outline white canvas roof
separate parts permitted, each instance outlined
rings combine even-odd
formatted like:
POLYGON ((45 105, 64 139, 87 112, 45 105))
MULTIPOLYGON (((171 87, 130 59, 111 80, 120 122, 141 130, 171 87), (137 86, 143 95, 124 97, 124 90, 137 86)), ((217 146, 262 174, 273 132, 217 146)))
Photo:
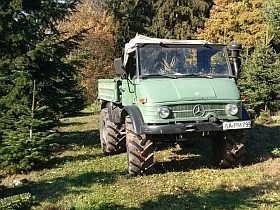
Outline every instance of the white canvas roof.
POLYGON ((137 34, 134 38, 129 41, 129 43, 125 44, 125 47, 124 60, 123 64, 126 65, 128 58, 129 53, 130 53, 136 50, 136 45, 139 44, 145 44, 149 43, 160 44, 160 43, 167 44, 189 44, 198 45, 211 44, 211 43, 205 40, 181 40, 167 39, 151 38, 143 35, 137 34))

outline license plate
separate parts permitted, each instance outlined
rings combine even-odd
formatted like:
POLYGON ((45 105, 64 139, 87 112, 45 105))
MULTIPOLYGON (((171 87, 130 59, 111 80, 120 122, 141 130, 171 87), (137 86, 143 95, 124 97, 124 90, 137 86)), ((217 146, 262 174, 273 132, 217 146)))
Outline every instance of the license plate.
POLYGON ((251 121, 232 121, 230 122, 223 122, 223 130, 239 129, 250 128, 251 128, 251 121))

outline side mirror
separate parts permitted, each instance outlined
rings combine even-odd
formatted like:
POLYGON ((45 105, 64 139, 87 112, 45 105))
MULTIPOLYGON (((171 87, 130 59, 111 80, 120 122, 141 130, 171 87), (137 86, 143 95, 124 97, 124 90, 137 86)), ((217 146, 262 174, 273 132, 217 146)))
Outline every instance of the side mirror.
POLYGON ((114 66, 117 74, 121 75, 126 72, 124 71, 122 62, 121 58, 116 58, 114 61, 114 66))
POLYGON ((240 72, 241 62, 240 58, 239 55, 240 57, 240 52, 242 48, 242 45, 239 43, 232 42, 230 45, 229 51, 230 49, 231 53, 231 56, 233 60, 234 73, 236 77, 237 80, 238 77, 240 72))

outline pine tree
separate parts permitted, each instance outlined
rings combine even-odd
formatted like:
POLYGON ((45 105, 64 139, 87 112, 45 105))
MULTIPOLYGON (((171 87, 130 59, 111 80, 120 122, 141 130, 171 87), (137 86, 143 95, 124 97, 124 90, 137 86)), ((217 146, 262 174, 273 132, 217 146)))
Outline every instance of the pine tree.
POLYGON ((45 99, 46 103, 52 106, 55 111, 64 113, 72 110, 74 106, 73 99, 78 97, 78 93, 76 90, 76 67, 65 58, 72 50, 78 46, 77 41, 80 37, 76 35, 65 40, 61 39, 63 32, 59 30, 59 23, 65 19, 70 10, 75 8, 77 4, 77 0, 57 1, 50 0, 44 1, 39 1, 38 5, 29 0, 15 0, 11 1, 5 1, 1 6, 1 26, 0 30, 1 36, 1 57, 0 66, 5 75, 10 75, 17 71, 24 72, 30 74, 37 83, 37 99, 45 99))
POLYGON ((275 53, 271 47, 263 45, 264 46, 257 46, 254 50, 252 54, 247 56, 242 69, 241 77, 238 81, 238 83, 241 93, 247 97, 246 102, 248 108, 255 111, 257 115, 263 110, 267 110, 274 111, 278 108, 277 105, 277 96, 280 90, 280 68, 279 55, 275 53))
POLYGON ((209 10, 212 3, 212 1, 198 0, 170 0, 164 1, 154 0, 154 5, 155 15, 153 18, 152 26, 150 27, 150 31, 154 36, 162 38, 181 39, 187 39, 194 38, 194 33, 198 28, 202 28, 204 26, 204 22, 209 14, 209 10))
POLYGON ((273 0, 271 1, 266 1, 264 9, 264 15, 266 22, 268 26, 267 33, 267 43, 271 43, 272 44, 274 48, 276 48, 279 53, 280 49, 280 19, 279 15, 280 11, 280 2, 277 0, 273 0))
POLYGON ((64 20, 75 8, 78 2, 77 0, 54 1, 54 0, 37 1, 27 0, 2 0, 0 6, 0 92, 0 167, 12 172, 22 170, 27 170, 48 158, 50 144, 49 140, 51 136, 48 129, 54 125, 53 116, 45 116, 50 113, 45 105, 40 108, 34 110, 35 102, 44 99, 44 104, 50 107, 54 113, 59 113, 64 114, 75 110, 82 105, 80 93, 77 87, 75 60, 71 60, 67 57, 74 48, 78 47, 78 41, 81 37, 80 33, 63 40, 63 32, 59 28, 59 23, 64 20))
POLYGON ((107 1, 107 6, 110 13, 112 15, 115 29, 116 49, 116 53, 120 56, 125 43, 135 36, 138 33, 154 37, 164 38, 187 39, 194 37, 194 32, 199 28, 204 26, 204 22, 208 16, 210 8, 212 4, 212 0, 169 0, 165 1, 157 0, 150 1, 146 0, 127 0, 121 1, 117 0, 107 1))
POLYGON ((122 1, 116 0, 107 1, 106 6, 109 12, 113 19, 114 25, 114 35, 116 42, 115 48, 117 57, 122 55, 122 49, 124 48, 124 44, 126 43, 138 33, 149 35, 147 28, 152 25, 153 11, 153 6, 151 1, 145 0, 126 0, 122 1))
POLYGON ((53 123, 51 120, 41 118, 44 114, 44 107, 35 110, 30 107, 29 108, 30 102, 28 101, 30 93, 31 95, 36 93, 32 91, 32 86, 35 88, 34 83, 32 84, 31 78, 26 74, 22 72, 17 72, 18 76, 14 81, 14 88, 11 88, 11 92, 7 95, 2 97, 0 101, 1 106, 0 123, 1 132, 0 137, 0 168, 4 169, 8 172, 25 172, 35 166, 48 160, 50 153, 52 134, 45 130, 47 129, 45 128, 52 127, 53 123))

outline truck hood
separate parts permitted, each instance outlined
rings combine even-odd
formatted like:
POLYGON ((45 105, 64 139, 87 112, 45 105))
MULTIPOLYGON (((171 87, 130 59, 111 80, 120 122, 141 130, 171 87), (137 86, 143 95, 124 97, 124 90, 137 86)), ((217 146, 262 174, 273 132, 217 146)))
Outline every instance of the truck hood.
POLYGON ((211 79, 207 78, 182 78, 172 79, 164 78, 157 79, 156 78, 143 80, 139 82, 141 95, 145 97, 150 103, 173 102, 177 101, 200 100, 211 99, 224 100, 236 100, 240 99, 240 95, 235 83, 233 79, 223 78, 215 78, 211 79))

